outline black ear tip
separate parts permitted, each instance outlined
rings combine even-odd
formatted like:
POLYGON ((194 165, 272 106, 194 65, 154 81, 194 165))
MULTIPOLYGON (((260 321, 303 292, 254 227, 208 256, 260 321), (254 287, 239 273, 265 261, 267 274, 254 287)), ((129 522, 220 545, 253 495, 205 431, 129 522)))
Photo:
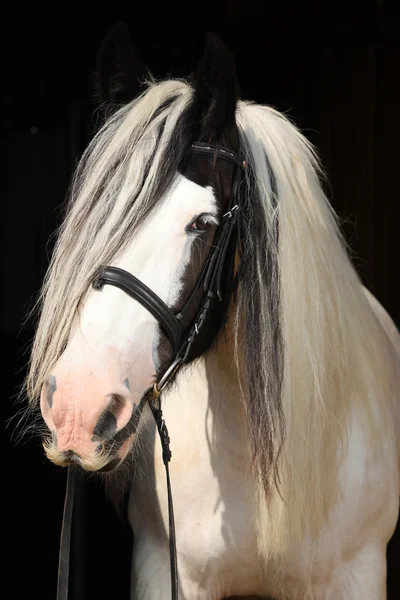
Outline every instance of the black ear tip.
POLYGON ((228 46, 225 42, 217 33, 213 32, 207 32, 205 36, 205 47, 206 51, 210 51, 222 53, 228 55, 233 58, 230 50, 228 46))
POLYGON ((205 43, 203 56, 202 60, 203 64, 214 65, 218 62, 221 75, 223 74, 229 77, 229 72, 236 79, 236 63, 234 55, 227 44, 219 35, 214 32, 207 32, 205 36, 205 43))
POLYGON ((99 71, 101 68, 101 63, 103 59, 104 61, 104 56, 113 51, 116 44, 128 46, 130 45, 130 36, 128 27, 126 23, 121 21, 114 24, 106 33, 100 44, 97 55, 97 67, 99 71))
POLYGON ((127 47, 131 46, 131 42, 130 33, 128 26, 124 21, 119 21, 112 26, 106 33, 102 41, 101 41, 98 53, 98 58, 101 57, 102 52, 106 51, 108 47, 111 49, 117 45, 127 47))
POLYGON ((219 44, 223 43, 223 41, 221 37, 215 32, 211 31, 207 31, 205 35, 206 44, 210 43, 211 44, 219 44))
POLYGON ((143 90, 143 83, 150 75, 148 69, 138 55, 132 44, 128 25, 123 21, 118 21, 107 32, 100 46, 97 56, 97 77, 96 94, 99 105, 105 103, 116 106, 130 102, 143 90))
POLYGON ((128 24, 124 21, 118 21, 109 29, 105 37, 105 39, 111 39, 123 37, 127 37, 130 38, 130 34, 128 24))

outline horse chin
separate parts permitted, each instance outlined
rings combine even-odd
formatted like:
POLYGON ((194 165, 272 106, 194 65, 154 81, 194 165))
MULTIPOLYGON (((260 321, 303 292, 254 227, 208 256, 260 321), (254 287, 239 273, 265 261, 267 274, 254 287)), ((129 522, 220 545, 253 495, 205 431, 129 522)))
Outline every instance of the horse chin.
POLYGON ((44 450, 47 457, 53 464, 64 467, 74 465, 81 467, 84 471, 94 473, 110 473, 115 471, 127 462, 134 444, 135 435, 134 433, 126 439, 117 451, 112 452, 112 441, 110 445, 106 443, 100 444, 86 456, 81 455, 72 450, 62 451, 58 450, 55 436, 48 437, 44 438, 43 443, 44 450))

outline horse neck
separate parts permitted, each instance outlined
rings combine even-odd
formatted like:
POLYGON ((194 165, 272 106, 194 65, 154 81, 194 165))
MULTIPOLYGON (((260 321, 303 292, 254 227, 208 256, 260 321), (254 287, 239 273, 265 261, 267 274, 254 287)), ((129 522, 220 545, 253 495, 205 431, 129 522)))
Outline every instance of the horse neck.
POLYGON ((234 333, 233 312, 231 309, 226 326, 220 334, 215 346, 210 350, 204 358, 204 371, 203 376, 205 380, 209 415, 211 416, 216 435, 228 434, 234 443, 240 440, 245 444, 246 433, 245 429, 246 419, 244 404, 242 398, 238 371, 236 363, 234 350, 235 346, 234 333))
POLYGON ((164 415, 178 456, 180 451, 187 457, 190 452, 198 453, 195 447, 208 448, 212 464, 222 471, 235 463, 238 469, 240 464, 244 467, 247 461, 246 416, 240 390, 239 380, 234 355, 233 319, 230 318, 213 347, 202 357, 179 374, 175 385, 167 392, 164 404, 164 415))

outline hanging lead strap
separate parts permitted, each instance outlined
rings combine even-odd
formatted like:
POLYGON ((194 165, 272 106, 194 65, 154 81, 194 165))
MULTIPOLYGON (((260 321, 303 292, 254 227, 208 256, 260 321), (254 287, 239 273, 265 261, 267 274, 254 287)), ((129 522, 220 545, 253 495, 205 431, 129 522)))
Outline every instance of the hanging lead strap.
POLYGON ((167 428, 164 420, 162 416, 161 403, 161 397, 155 385, 154 392, 154 400, 149 402, 149 405, 153 415, 161 441, 163 462, 165 466, 167 488, 168 502, 169 528, 170 573, 171 577, 171 600, 178 600, 178 576, 177 559, 176 540, 173 502, 170 479, 169 468, 169 464, 172 454, 170 448, 170 440, 167 428), (158 401, 159 408, 156 408, 154 401, 158 401))
POLYGON ((76 475, 76 468, 69 466, 68 469, 66 489, 63 516, 59 557, 59 562, 57 588, 57 600, 68 600, 69 578, 70 559, 71 547, 71 537, 73 510, 74 495, 76 475))

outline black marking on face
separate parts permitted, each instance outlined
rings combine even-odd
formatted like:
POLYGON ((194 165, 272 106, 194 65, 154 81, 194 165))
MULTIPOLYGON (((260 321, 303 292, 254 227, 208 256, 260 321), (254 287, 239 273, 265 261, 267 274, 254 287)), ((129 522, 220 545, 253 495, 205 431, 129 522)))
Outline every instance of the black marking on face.
POLYGON ((69 450, 62 453, 65 460, 71 463, 72 463, 80 465, 81 463, 81 459, 79 455, 75 452, 71 450, 69 450))
POLYGON ((125 378, 123 382, 123 383, 128 390, 130 390, 129 382, 128 378, 125 378))
POLYGON ((132 413, 130 418, 128 422, 123 429, 114 435, 112 442, 119 447, 134 433, 135 433, 138 426, 140 417, 142 412, 143 406, 140 407, 140 411, 138 405, 134 402, 132 413))
POLYGON ((46 396, 47 403, 49 408, 51 409, 52 408, 53 400, 53 396, 57 388, 56 383, 56 378, 54 375, 50 375, 47 381, 46 396))
POLYGON ((94 429, 93 434, 94 434, 93 441, 100 439, 104 440, 111 439, 116 435, 117 431, 117 420, 114 414, 109 410, 105 410, 101 415, 94 429))
POLYGON ((96 452, 111 452, 115 455, 119 450, 124 442, 132 435, 135 433, 138 426, 144 404, 142 401, 139 406, 134 402, 131 416, 128 422, 121 430, 117 432, 117 428, 115 426, 115 431, 109 430, 106 436, 103 434, 100 427, 100 436, 97 432, 98 424, 94 430, 94 434, 92 441, 98 442, 99 438, 103 441, 96 452))
MULTIPOLYGON (((179 171, 185 178, 202 187, 212 189, 217 205, 216 219, 220 220, 227 209, 232 197, 234 168, 232 164, 212 156, 200 155, 189 152, 179 171)), ((187 233, 188 242, 190 246, 190 257, 180 277, 181 286, 178 299, 169 307, 175 314, 180 313, 189 301, 193 309, 185 312, 191 318, 185 320, 184 325, 188 326, 198 312, 203 295, 203 290, 200 286, 193 296, 198 279, 212 252, 215 237, 218 231, 218 225, 213 223, 208 230, 194 236, 187 233)), ((165 371, 165 367, 172 361, 172 346, 166 335, 161 331, 157 346, 154 350, 154 360, 158 376, 165 371)), ((224 320, 221 315, 226 310, 221 310, 222 306, 218 303, 218 310, 211 311, 206 323, 200 336, 196 342, 197 346, 202 349, 208 346, 205 340, 215 337, 220 325, 224 320), (200 344, 200 338, 204 339, 200 344)), ((236 149, 237 142, 233 148, 236 149)))
POLYGON ((144 405, 143 398, 141 402, 138 406, 134 402, 131 416, 127 424, 111 438, 109 438, 103 443, 103 447, 106 452, 111 452, 115 455, 119 450, 125 441, 130 437, 136 432, 143 409, 144 405))

